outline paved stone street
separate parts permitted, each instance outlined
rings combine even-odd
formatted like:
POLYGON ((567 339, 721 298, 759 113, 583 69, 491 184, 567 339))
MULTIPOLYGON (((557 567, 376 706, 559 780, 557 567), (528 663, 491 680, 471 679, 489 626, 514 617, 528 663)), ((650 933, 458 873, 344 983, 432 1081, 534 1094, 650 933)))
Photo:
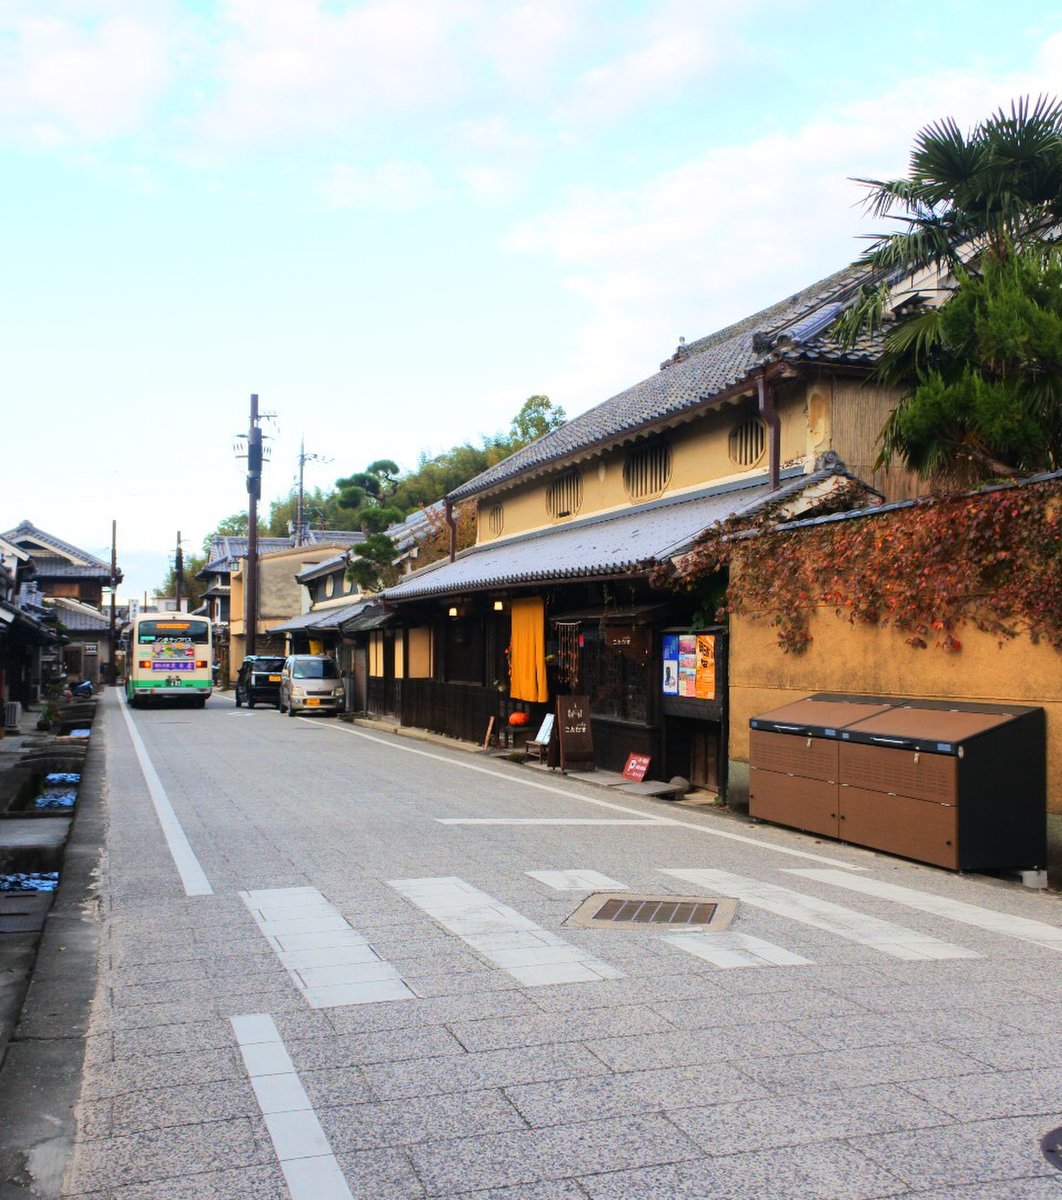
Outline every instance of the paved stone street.
POLYGON ((205 710, 130 711, 109 690, 94 735, 105 740, 107 841, 100 880, 101 962, 67 1195, 135 1200, 473 1197, 536 1200, 664 1198, 1062 1200, 1062 1175, 1040 1154, 1040 1138, 1062 1122, 1062 902, 1008 883, 961 877, 714 813, 631 797, 498 759, 319 718, 294 720, 215 696, 205 710), (626 890, 738 900, 728 932, 675 934, 662 927, 600 929, 565 923, 590 892, 626 890))

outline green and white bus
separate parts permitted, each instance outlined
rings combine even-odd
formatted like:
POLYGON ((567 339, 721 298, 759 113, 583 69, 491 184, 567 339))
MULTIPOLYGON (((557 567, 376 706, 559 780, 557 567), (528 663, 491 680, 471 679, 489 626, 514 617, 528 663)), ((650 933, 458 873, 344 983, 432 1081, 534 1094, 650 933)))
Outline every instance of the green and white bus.
POLYGON ((126 659, 126 695, 130 705, 135 706, 170 698, 185 699, 202 708, 211 694, 213 652, 211 623, 207 618, 174 613, 138 615, 130 628, 126 659))

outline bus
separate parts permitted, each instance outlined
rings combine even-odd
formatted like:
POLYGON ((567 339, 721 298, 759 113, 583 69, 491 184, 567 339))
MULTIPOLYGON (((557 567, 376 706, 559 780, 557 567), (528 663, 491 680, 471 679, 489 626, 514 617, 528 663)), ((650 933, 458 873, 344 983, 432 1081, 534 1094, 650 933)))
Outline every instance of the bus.
POLYGON ((212 689, 213 648, 211 622, 206 618, 179 613, 138 615, 129 630, 126 658, 126 698, 132 707, 169 698, 186 699, 198 707, 204 707, 212 689))

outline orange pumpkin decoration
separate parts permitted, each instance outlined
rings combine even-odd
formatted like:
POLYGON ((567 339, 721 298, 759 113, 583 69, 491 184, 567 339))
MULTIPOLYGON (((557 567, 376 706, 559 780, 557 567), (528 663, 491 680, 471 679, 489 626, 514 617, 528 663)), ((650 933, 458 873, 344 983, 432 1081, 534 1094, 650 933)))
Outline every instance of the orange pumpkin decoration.
POLYGON ((512 727, 517 727, 529 725, 530 716, 527 712, 517 711, 511 714, 508 718, 508 724, 512 727))

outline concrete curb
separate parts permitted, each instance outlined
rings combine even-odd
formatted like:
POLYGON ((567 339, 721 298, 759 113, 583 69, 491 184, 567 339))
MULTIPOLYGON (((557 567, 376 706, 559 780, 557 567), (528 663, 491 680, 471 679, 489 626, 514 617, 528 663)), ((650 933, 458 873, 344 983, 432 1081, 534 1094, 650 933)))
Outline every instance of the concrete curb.
POLYGON ((80 784, 76 814, 64 855, 57 895, 44 926, 21 1015, 0 1069, 0 1200, 59 1197, 76 1135, 75 1109, 79 1096, 91 1007, 97 984, 100 927, 96 911, 99 887, 97 873, 105 838, 105 812, 103 802, 105 751, 102 714, 97 715, 80 784))

